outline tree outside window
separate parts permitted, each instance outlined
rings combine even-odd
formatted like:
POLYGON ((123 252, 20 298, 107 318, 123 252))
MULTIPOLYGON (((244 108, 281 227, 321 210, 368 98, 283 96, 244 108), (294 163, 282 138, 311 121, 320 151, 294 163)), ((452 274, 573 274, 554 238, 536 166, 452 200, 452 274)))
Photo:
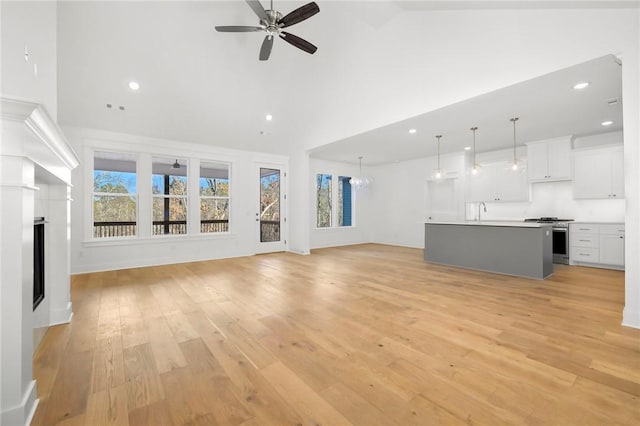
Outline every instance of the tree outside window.
POLYGON ((92 209, 93 213, 93 238, 131 237, 137 235, 137 179, 136 168, 137 164, 135 155, 122 153, 104 152, 94 152, 92 209))

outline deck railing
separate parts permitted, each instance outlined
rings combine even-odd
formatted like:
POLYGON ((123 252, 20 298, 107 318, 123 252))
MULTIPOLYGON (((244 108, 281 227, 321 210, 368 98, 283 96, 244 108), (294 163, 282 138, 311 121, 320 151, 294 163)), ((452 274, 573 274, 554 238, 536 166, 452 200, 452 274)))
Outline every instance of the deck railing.
MULTIPOLYGON (((136 222, 94 222, 93 237, 98 238, 123 237, 136 235, 136 222)), ((186 221, 153 221, 153 235, 174 234, 187 234, 187 225, 186 221)), ((200 232, 205 233, 228 232, 229 228, 228 224, 228 220, 202 220, 200 224, 200 232)))

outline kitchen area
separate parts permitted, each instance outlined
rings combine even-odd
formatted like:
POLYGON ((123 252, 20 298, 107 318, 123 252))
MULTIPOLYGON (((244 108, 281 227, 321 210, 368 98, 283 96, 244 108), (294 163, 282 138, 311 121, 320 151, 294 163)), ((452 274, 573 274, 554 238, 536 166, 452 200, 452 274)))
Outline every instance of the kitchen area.
MULTIPOLYGON (((553 264, 561 264, 624 270, 624 198, 622 132, 609 132, 585 137, 567 137, 525 143, 525 147, 512 152, 501 150, 465 157, 466 169, 473 170, 473 164, 483 164, 477 173, 460 174, 466 182, 462 190, 465 210, 464 219, 438 219, 442 214, 442 208, 432 204, 430 216, 425 223, 425 261, 532 278, 543 279, 553 274, 553 264), (509 161, 518 158, 518 168, 509 167, 509 161)), ((438 191, 439 182, 429 180, 426 188, 438 191)), ((436 202, 443 197, 427 194, 427 199, 436 202)))

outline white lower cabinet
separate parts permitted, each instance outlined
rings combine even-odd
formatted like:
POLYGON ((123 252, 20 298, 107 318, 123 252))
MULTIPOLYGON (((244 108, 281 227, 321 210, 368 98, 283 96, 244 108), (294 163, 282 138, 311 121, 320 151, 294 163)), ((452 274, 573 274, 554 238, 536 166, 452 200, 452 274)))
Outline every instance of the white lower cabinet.
POLYGON ((615 269, 624 269, 624 224, 614 224, 572 223, 570 226, 570 264, 575 265, 581 265, 615 269))

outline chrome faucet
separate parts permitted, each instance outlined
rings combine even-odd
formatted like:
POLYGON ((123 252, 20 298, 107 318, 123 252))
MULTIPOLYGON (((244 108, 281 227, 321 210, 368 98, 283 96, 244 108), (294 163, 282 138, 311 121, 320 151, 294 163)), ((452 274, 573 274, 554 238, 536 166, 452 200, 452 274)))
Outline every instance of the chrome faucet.
POLYGON ((483 202, 479 202, 478 205, 478 210, 477 221, 480 222, 481 220, 481 207, 483 207, 485 214, 487 211, 486 204, 483 202))

